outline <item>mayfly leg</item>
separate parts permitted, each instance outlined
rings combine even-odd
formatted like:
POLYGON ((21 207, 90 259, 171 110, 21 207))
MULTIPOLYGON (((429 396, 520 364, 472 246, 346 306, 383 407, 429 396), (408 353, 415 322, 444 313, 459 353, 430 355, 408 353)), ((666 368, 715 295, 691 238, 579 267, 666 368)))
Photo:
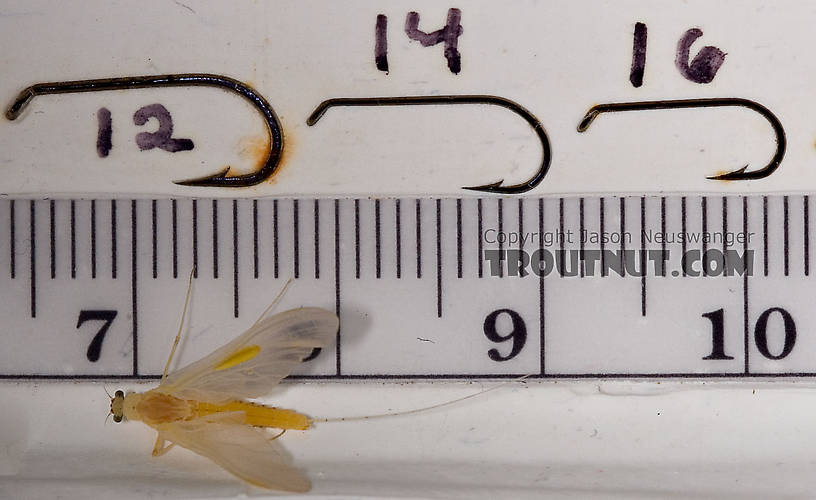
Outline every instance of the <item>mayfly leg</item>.
POLYGON ((162 376, 161 381, 163 381, 166 377, 172 360, 180 340, 182 331, 183 328, 191 294, 192 283, 195 267, 193 267, 190 272, 188 279, 188 285, 184 304, 179 326, 167 361, 162 376))

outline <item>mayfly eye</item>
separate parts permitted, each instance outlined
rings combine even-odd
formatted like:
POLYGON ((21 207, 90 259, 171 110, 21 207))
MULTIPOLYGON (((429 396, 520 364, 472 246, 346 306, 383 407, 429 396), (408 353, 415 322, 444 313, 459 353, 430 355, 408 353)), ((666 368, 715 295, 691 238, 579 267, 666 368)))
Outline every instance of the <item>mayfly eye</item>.
POLYGON ((118 415, 114 415, 113 420, 115 421, 113 422, 120 423, 122 420, 122 416, 118 415))
POLYGON ((119 398, 123 398, 124 396, 124 394, 122 390, 117 390, 115 393, 115 397, 119 398))

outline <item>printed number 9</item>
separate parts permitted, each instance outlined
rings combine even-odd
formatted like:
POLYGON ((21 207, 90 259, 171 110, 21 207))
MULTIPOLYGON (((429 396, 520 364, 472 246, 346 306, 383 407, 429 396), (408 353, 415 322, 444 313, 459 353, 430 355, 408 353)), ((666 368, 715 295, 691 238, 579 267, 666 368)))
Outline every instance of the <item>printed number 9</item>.
POLYGON ((485 335, 491 342, 502 343, 512 339, 512 346, 509 354, 504 356, 495 348, 489 350, 488 355, 492 360, 501 362, 510 360, 520 353, 526 342, 527 336, 527 331, 524 321, 518 313, 509 309, 498 309, 488 315, 485 319, 483 327, 485 335), (497 330, 497 323, 499 318, 503 314, 509 316, 512 324, 512 329, 505 335, 499 334, 497 330))

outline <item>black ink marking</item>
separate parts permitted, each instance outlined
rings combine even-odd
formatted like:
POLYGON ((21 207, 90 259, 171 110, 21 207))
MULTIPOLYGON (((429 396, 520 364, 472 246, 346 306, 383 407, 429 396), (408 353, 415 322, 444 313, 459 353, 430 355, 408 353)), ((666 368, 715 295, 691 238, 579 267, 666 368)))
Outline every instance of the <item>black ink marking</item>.
MULTIPOLYGON (((498 197, 497 202, 497 210, 498 234, 500 235, 504 234, 503 229, 503 199, 498 197)), ((503 256, 504 244, 504 238, 498 238, 498 244, 499 254, 503 256)), ((504 266, 500 264, 499 269, 499 276, 501 279, 504 275, 503 271, 504 266)))
POLYGON ((678 70, 683 77, 690 81, 702 84, 706 84, 711 82, 724 62, 726 54, 716 47, 710 46, 704 46, 689 64, 689 54, 691 45, 704 34, 699 28, 693 28, 686 31, 678 42, 677 47, 675 63, 678 70))
MULTIPOLYGON (((601 197, 599 201, 599 230, 601 235, 605 234, 605 198, 601 197)), ((600 238, 600 249, 601 257, 600 261, 601 271, 601 276, 606 278, 607 274, 605 255, 605 238, 600 238)))
MULTIPOLYGON (((722 232, 724 235, 728 234, 728 199, 725 195, 722 198, 722 232)), ((723 269, 728 269, 728 245, 727 243, 728 239, 724 237, 723 240, 723 269)), ((722 276, 727 277, 729 273, 723 271, 722 276)))
MULTIPOLYGON (((666 201, 666 197, 661 197, 661 234, 666 235, 667 233, 666 201)), ((661 248, 663 259, 667 256, 666 247, 667 245, 666 238, 661 238, 661 248)), ((661 276, 664 277, 666 276, 666 264, 664 259, 661 266, 661 276)))
POLYGON ((629 78, 632 85, 636 88, 642 86, 646 60, 647 38, 647 26, 641 22, 637 22, 634 27, 632 61, 629 78))
POLYGON ((585 257, 585 242, 583 237, 585 228, 584 199, 582 196, 579 200, 579 237, 578 235, 579 242, 580 272, 580 277, 585 277, 585 267, 584 263, 585 257))
POLYGON ((163 105, 156 103, 141 108, 135 112, 133 118, 134 124, 141 126, 145 125, 150 118, 156 118, 159 123, 157 131, 153 132, 141 132, 137 134, 135 139, 138 146, 142 151, 149 150, 157 147, 164 150, 172 153, 191 150, 195 147, 192 140, 188 139, 176 139, 171 137, 173 132, 173 123, 171 114, 163 105))
POLYGON ((433 46, 440 43, 444 43, 444 55, 447 61, 448 67, 452 73, 457 74, 461 71, 461 55, 458 50, 458 39, 461 35, 463 31, 461 24, 461 10, 454 8, 449 9, 445 26, 439 30, 429 33, 422 31, 418 28, 420 20, 420 15, 416 12, 409 12, 406 17, 405 28, 405 32, 409 39, 420 42, 423 47, 433 46))
MULTIPOLYGON (((621 245, 620 249, 621 251, 621 259, 620 266, 621 264, 621 269, 625 269, 625 263, 624 259, 625 251, 625 242, 626 238, 623 236, 626 234, 625 229, 625 200, 624 196, 619 198, 620 212, 620 225, 621 245)), ((563 229, 562 232, 563 235, 563 229)))
POLYGON ((387 16, 380 14, 376 17, 375 32, 375 47, 374 51, 375 59, 375 63, 378 70, 388 73, 389 70, 387 54, 388 49, 387 42, 387 16))
MULTIPOLYGON (((745 272, 743 274, 743 312, 744 336, 743 340, 744 344, 744 373, 747 374, 750 372, 749 367, 749 359, 750 355, 749 342, 749 330, 748 277, 749 273, 745 272)), ((744 237, 743 246, 743 255, 748 255, 748 238, 749 216, 747 198, 743 196, 742 200, 743 222, 743 233, 744 237)))
POLYGON ((96 145, 98 157, 102 158, 107 157, 112 147, 112 119, 110 110, 102 106, 97 112, 98 132, 96 145))
MULTIPOLYGON (((564 199, 559 197, 559 241, 559 261, 560 259, 559 268, 559 273, 561 277, 564 277, 565 271, 565 235, 564 228, 565 230, 564 221, 564 199)), ((624 234, 622 230, 620 234, 624 234)))

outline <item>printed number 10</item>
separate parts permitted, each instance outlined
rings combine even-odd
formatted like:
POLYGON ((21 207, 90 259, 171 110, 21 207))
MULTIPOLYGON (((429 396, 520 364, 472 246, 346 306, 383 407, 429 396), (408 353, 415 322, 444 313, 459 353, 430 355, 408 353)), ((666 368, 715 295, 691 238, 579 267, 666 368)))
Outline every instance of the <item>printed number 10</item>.
MULTIPOLYGON (((795 322, 789 312, 780 307, 775 307, 765 310, 759 317, 754 329, 754 341, 758 351, 766 358, 774 360, 780 360, 788 356, 793 350, 797 335, 795 322), (784 341, 782 349, 778 354, 771 353, 768 343, 767 330, 770 319, 773 314, 779 315, 782 320, 784 331, 784 341)), ((704 360, 730 360, 735 358, 725 353, 724 312, 722 308, 714 311, 702 314, 703 317, 711 321, 712 327, 712 347, 711 354, 703 357, 704 360)))

